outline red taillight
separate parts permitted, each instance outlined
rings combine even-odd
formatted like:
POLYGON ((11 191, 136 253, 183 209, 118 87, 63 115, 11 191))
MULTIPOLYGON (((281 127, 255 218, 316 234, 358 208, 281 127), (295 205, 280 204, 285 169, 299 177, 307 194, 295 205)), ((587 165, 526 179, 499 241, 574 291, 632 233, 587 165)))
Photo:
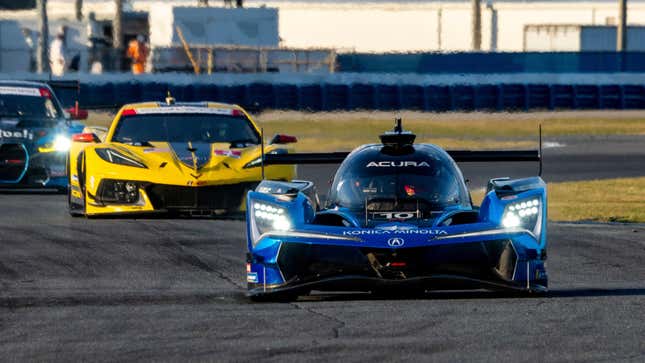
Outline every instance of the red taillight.
POLYGON ((243 116, 243 112, 237 109, 233 109, 232 111, 231 109, 231 115, 234 116, 243 116))
POLYGON ((391 262, 390 265, 390 267, 406 267, 406 262, 391 262))
POLYGON ((51 98, 51 93, 48 89, 44 88, 39 88, 40 93, 41 97, 51 98))
POLYGON ((137 114, 135 109, 124 109, 121 114, 123 116, 132 116, 137 114))
POLYGON ((94 142, 98 140, 98 138, 95 134, 91 133, 81 133, 77 134, 72 135, 72 141, 77 142, 82 142, 87 143, 94 142))
POLYGON ((5 161, 8 164, 16 165, 17 164, 23 164, 24 162, 24 160, 18 159, 9 159, 5 161))

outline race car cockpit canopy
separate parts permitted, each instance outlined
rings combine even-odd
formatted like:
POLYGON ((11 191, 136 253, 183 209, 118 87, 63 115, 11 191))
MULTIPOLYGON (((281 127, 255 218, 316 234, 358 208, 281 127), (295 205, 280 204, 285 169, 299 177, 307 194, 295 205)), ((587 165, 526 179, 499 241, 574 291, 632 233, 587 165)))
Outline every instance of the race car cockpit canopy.
POLYGON ((368 145, 356 150, 342 163, 335 176, 330 192, 329 203, 335 207, 346 208, 359 213, 367 213, 366 218, 371 220, 422 219, 430 219, 434 215, 440 215, 447 207, 470 207, 470 199, 461 173, 449 155, 439 148, 428 144, 409 145, 395 152, 389 145, 368 145))

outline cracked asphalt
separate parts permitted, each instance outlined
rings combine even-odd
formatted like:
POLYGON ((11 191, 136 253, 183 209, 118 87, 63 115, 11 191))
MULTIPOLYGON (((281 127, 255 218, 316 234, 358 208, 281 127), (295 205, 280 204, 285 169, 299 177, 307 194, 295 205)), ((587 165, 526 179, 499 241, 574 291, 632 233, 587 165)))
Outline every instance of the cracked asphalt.
MULTIPOLYGON (((548 267, 551 291, 546 297, 518 297, 481 291, 436 293, 414 298, 375 298, 365 294, 331 294, 310 296, 291 303, 250 303, 245 296, 245 223, 234 220, 191 219, 89 219, 69 217, 65 211, 65 197, 57 194, 0 194, 0 342, 1 362, 48 361, 266 361, 437 361, 444 362, 489 361, 645 362, 645 225, 550 223, 548 267)), ((545 178, 575 178, 577 174, 590 172, 593 165, 585 164, 576 168, 565 158, 564 164, 545 162, 545 178)), ((611 171, 599 173, 601 178, 616 174, 618 159, 627 159, 626 175, 644 175, 639 163, 613 149, 601 159, 611 171)), ((324 179, 325 169, 315 169, 314 179, 324 179)), ((643 155, 642 146, 634 143, 636 158, 643 155)), ((591 152, 578 148, 570 155, 587 155, 591 152)), ((500 173, 514 170, 501 168, 500 173)))

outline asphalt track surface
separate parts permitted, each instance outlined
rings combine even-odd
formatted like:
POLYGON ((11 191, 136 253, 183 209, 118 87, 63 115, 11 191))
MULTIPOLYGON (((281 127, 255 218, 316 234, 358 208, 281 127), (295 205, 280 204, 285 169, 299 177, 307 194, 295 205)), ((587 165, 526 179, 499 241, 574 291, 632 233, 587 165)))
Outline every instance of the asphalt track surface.
MULTIPOLYGON (((64 212, 65 196, 40 194, 2 194, 0 198, 0 311, 0 361, 367 361, 613 361, 645 362, 645 225, 550 223, 549 228, 549 254, 550 294, 544 297, 520 297, 482 291, 468 292, 438 292, 419 297, 376 298, 366 294, 321 294, 289 303, 251 303, 245 298, 244 223, 234 220, 145 218, 141 219, 95 219, 71 218, 64 212)), ((615 153, 625 159, 641 156, 639 147, 615 153)), ((545 178, 556 166, 545 160, 545 178)), ((614 161, 612 149, 599 155, 614 161)), ((586 153, 570 152, 571 160, 586 153)), ((499 173, 510 170, 497 167, 499 173)))

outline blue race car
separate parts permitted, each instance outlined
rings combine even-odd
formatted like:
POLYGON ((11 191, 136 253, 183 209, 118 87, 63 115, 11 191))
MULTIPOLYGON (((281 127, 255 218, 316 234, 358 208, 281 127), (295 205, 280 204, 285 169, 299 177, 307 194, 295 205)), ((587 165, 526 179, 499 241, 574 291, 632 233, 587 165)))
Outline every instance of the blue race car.
POLYGON ((71 144, 71 134, 82 132, 84 126, 79 122, 71 120, 69 115, 65 112, 50 86, 44 83, 20 81, 0 81, 0 188, 51 188, 66 192, 68 183, 66 169, 67 152, 71 144))
POLYGON ((519 292, 545 293, 548 285, 545 267, 547 242, 546 233, 546 186, 540 176, 514 180, 506 178, 493 179, 489 182, 488 191, 480 207, 474 207, 464 179, 455 161, 540 161, 540 151, 446 151, 432 144, 414 144, 415 135, 402 130, 399 119, 394 131, 381 135, 381 143, 360 146, 350 153, 332 153, 265 155, 263 164, 325 163, 342 162, 334 178, 326 208, 320 208, 313 183, 304 181, 264 181, 247 197, 247 280, 249 297, 256 301, 293 299, 313 291, 366 291, 376 293, 424 292, 430 290, 478 289, 509 290, 519 292))

